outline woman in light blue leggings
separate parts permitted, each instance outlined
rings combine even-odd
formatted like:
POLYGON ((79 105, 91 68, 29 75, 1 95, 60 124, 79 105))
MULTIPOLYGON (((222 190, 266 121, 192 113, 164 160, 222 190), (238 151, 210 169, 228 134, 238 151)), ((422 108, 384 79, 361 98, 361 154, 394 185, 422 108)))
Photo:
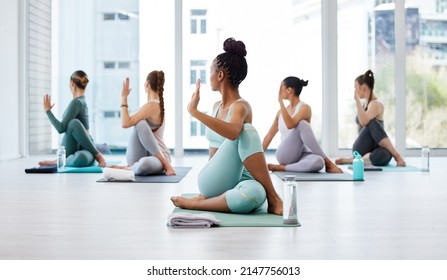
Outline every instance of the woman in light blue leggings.
POLYGON ((224 52, 216 57, 211 65, 210 78, 211 90, 221 92, 222 100, 215 104, 212 117, 197 110, 200 97, 200 80, 196 84, 196 89, 188 106, 188 110, 191 115, 207 126, 206 135, 210 143, 209 154, 211 159, 199 174, 198 183, 201 194, 197 197, 187 198, 180 196, 175 196, 171 198, 175 206, 188 209, 241 213, 246 213, 262 210, 267 199, 267 211, 278 215, 282 214, 282 202, 275 190, 268 171, 259 135, 252 125, 252 111, 249 103, 240 97, 238 86, 244 80, 247 74, 246 50, 243 42, 228 38, 224 43, 224 52))
POLYGON ((304 86, 307 86, 308 81, 304 81, 296 77, 291 76, 284 79, 281 83, 278 95, 278 100, 280 108, 269 131, 263 141, 263 149, 266 150, 274 137, 279 130, 281 137, 281 142, 277 149, 276 156, 279 164, 268 164, 269 170, 274 171, 316 172, 320 171, 324 166, 327 173, 340 173, 343 171, 335 165, 325 154, 322 150, 314 134, 310 125, 311 115, 312 115, 310 106, 300 100, 300 95, 304 86), (283 100, 288 100, 289 104, 286 106, 283 100))

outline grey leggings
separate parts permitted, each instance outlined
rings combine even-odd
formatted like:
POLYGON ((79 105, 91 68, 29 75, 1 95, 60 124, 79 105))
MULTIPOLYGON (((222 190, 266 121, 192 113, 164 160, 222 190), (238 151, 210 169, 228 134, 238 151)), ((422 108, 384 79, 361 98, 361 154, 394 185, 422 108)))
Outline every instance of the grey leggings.
POLYGON ((154 155, 160 152, 160 147, 149 125, 146 120, 140 120, 135 126, 132 132, 126 152, 126 157, 128 165, 131 166, 136 175, 141 175, 160 174, 164 170, 161 161, 157 158, 154 155))
POLYGON ((373 165, 378 166, 384 166, 388 164, 392 158, 392 156, 390 152, 384 148, 380 147, 378 143, 383 139, 388 137, 383 127, 383 122, 376 119, 373 119, 366 125, 361 128, 359 135, 353 145, 353 151, 358 151, 362 156, 370 152, 370 160, 373 165))
POLYGON ((285 165, 286 171, 307 172, 317 172, 324 167, 324 159, 326 156, 319 145, 310 125, 307 121, 301 120, 296 127, 291 129, 288 135, 283 139, 278 148, 276 154, 276 158, 281 165, 285 165), (306 146, 309 149, 305 149, 306 146))
POLYGON ((80 167, 84 167, 93 164, 94 160, 94 156, 99 153, 91 137, 87 131, 82 123, 77 119, 72 119, 68 124, 68 125, 62 140, 62 145, 65 146, 67 158, 67 166, 80 167))

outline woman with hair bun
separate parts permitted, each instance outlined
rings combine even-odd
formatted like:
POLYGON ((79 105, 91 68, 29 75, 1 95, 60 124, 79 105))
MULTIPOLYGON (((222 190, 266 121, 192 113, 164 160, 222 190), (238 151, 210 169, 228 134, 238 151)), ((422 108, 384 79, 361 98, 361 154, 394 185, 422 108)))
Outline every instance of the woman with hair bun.
MULTIPOLYGON (((52 125, 60 134, 64 133, 61 145, 65 146, 67 159, 66 166, 83 167, 91 165, 96 160, 99 166, 104 167, 106 163, 104 158, 95 145, 92 138, 89 134, 89 122, 88 109, 85 94, 85 89, 89 81, 86 72, 79 70, 73 73, 70 78, 70 88, 73 98, 64 113, 61 121, 57 120, 51 111, 54 104, 51 103, 51 95, 45 94, 43 103, 44 109, 52 125)), ((38 165, 56 165, 56 160, 50 161, 41 161, 38 165)))
POLYGON ((219 91, 222 99, 214 105, 212 116, 204 114, 197 109, 200 98, 200 79, 196 84, 196 89, 187 108, 191 115, 207 126, 206 136, 209 141, 209 161, 199 174, 198 179, 198 186, 201 194, 193 198, 187 198, 180 196, 175 196, 171 198, 175 206, 188 209, 241 213, 265 211, 264 206, 267 200, 267 211, 278 215, 282 214, 282 202, 275 190, 268 170, 259 136, 252 124, 252 110, 250 104, 240 96, 238 86, 246 78, 248 66, 245 57, 247 53, 244 42, 229 38, 223 44, 224 53, 219 54, 212 62, 210 72, 210 83, 212 91, 219 91))
MULTIPOLYGON (((354 98, 357 111, 356 122, 359 129, 359 134, 353 145, 353 151, 359 152, 362 156, 364 161, 376 166, 384 166, 388 164, 393 157, 397 166, 405 166, 406 164, 404 160, 394 147, 391 142, 384 129, 384 123, 383 119, 384 113, 384 106, 373 93, 375 80, 373 72, 369 70, 363 74, 358 76, 354 82, 354 98), (361 99, 365 99, 366 103, 362 103, 361 99)), ((336 164, 352 164, 353 158, 349 158, 341 158, 336 160, 336 164)))
POLYGON ((278 96, 278 100, 280 108, 269 131, 266 135, 263 141, 263 149, 266 150, 274 137, 279 130, 281 137, 281 141, 276 153, 276 158, 280 164, 268 164, 268 169, 272 171, 319 172, 324 166, 327 173, 342 173, 342 170, 335 165, 323 152, 314 134, 310 125, 311 115, 311 107, 300 100, 300 95, 304 86, 308 86, 308 82, 293 76, 284 79, 281 83, 278 96), (289 105, 284 105, 284 100, 289 100, 289 105))
POLYGON ((122 128, 134 127, 126 151, 127 166, 119 166, 113 165, 109 167, 113 168, 133 170, 136 175, 143 175, 160 174, 164 172, 165 175, 176 175, 175 171, 171 165, 171 160, 169 151, 164 142, 163 136, 165 125, 164 94, 164 85, 165 79, 164 72, 154 70, 148 74, 144 87, 147 94, 147 103, 140 108, 134 115, 129 115, 128 108, 128 97, 131 91, 129 84, 129 78, 124 79, 122 90, 122 101, 121 110, 122 128))

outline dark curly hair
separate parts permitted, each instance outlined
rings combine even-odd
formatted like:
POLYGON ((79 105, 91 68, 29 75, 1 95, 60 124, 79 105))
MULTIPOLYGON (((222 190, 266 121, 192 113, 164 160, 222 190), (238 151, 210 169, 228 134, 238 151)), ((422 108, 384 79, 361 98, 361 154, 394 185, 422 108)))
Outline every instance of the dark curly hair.
POLYGON ((225 40, 223 45, 224 53, 219 54, 216 58, 216 62, 218 69, 225 71, 231 84, 236 88, 238 88, 239 84, 246 78, 248 70, 248 66, 245 57, 247 53, 245 45, 242 41, 237 41, 233 38, 229 38, 225 40))

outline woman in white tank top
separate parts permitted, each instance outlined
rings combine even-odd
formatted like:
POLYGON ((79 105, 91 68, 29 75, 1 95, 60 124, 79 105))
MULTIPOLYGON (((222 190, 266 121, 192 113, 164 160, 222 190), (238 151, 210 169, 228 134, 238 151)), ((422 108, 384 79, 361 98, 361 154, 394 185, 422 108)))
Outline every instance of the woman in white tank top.
POLYGON ((282 81, 279 92, 278 98, 280 109, 276 115, 272 125, 269 131, 263 141, 263 149, 265 151, 278 131, 280 132, 281 138, 281 142, 277 150, 276 155, 279 164, 268 164, 269 170, 274 171, 319 172, 324 166, 327 173, 342 173, 342 170, 333 163, 323 152, 314 134, 310 125, 311 115, 311 107, 300 100, 300 96, 303 86, 307 86, 308 82, 295 77, 288 77, 282 81), (284 100, 290 101, 288 106, 284 105, 284 100))

